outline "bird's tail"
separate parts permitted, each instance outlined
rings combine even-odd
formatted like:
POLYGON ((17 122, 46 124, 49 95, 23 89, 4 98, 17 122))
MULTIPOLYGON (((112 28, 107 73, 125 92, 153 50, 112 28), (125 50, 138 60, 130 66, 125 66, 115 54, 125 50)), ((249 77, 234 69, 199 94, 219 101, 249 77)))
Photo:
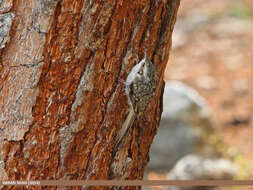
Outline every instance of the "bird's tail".
POLYGON ((128 115, 127 116, 127 117, 118 133, 116 139, 116 147, 118 147, 118 146, 121 142, 123 138, 124 136, 125 138, 126 132, 127 134, 129 128, 132 126, 136 116, 133 108, 132 107, 128 115))

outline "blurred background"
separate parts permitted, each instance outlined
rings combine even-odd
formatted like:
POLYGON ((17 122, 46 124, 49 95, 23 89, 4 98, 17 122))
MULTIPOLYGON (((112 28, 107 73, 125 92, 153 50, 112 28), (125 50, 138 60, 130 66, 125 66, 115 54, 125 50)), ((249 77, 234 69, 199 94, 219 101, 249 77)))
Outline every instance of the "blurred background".
MULTIPOLYGON (((253 59, 253 0, 181 0, 177 21, 173 33, 173 45, 165 75, 166 85, 164 97, 164 110, 158 134, 155 138, 150 154, 150 162, 148 166, 146 175, 148 179, 197 179, 201 178, 208 179, 253 179, 253 122, 252 118, 253 108, 253 59), (201 171, 196 170, 201 167, 201 171)), ((215 189, 253 189, 253 187, 227 187, 215 189)), ((164 187, 153 187, 153 189, 164 189, 164 187)))

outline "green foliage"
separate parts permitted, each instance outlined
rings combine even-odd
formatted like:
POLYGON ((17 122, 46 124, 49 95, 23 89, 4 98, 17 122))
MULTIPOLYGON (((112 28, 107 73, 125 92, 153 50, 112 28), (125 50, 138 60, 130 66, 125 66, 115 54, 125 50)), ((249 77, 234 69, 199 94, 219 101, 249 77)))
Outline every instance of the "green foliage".
POLYGON ((236 18, 241 19, 253 19, 253 7, 251 7, 244 3, 241 3, 237 2, 239 3, 235 3, 231 6, 230 15, 236 18))

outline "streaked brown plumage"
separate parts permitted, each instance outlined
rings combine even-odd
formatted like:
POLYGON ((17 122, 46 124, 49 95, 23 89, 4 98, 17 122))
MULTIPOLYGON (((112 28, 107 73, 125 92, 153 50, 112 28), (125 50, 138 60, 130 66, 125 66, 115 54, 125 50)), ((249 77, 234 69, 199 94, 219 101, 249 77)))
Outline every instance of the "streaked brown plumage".
POLYGON ((154 67, 150 60, 148 59, 147 54, 148 53, 145 53, 145 57, 136 65, 133 67, 126 80, 126 94, 128 97, 129 101, 131 105, 131 109, 118 134, 116 138, 116 145, 118 145, 127 132, 128 130, 132 125, 136 117, 140 117, 145 111, 150 102, 154 95, 157 85, 158 82, 156 72, 154 67))

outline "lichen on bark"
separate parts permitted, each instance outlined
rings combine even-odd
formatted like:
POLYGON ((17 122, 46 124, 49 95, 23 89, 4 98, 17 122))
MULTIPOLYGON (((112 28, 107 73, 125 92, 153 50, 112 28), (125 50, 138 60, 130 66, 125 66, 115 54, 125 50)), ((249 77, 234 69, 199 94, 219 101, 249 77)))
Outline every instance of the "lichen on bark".
POLYGON ((14 13, 9 12, 9 13, 0 14, 0 49, 4 48, 5 47, 5 43, 9 40, 9 34, 12 23, 12 21, 14 17, 14 13))

